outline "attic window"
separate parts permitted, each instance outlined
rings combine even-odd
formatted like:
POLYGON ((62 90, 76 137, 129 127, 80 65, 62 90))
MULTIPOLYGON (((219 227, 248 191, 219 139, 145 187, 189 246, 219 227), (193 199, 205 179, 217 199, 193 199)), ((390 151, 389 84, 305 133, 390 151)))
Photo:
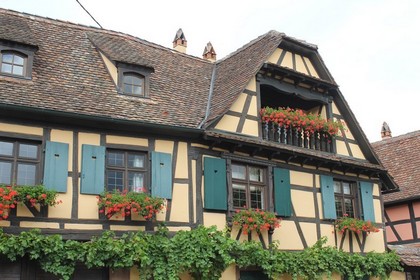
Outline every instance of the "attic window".
POLYGON ((123 78, 123 93, 126 94, 140 96, 144 96, 144 76, 143 76, 136 73, 127 72, 129 73, 124 73, 123 78))
POLYGON ((1 72, 3 73, 21 76, 25 76, 24 75, 25 66, 27 58, 26 56, 19 53, 18 53, 6 51, 1 54, 1 72))
POLYGON ((26 46, 18 44, 5 42, 0 44, 0 75, 13 77, 30 79, 32 70, 33 59, 35 48, 31 46, 26 46))
POLYGON ((140 97, 149 97, 149 78, 153 70, 148 68, 136 65, 132 65, 123 63, 117 63, 118 71, 118 86, 120 94, 133 96, 140 97))

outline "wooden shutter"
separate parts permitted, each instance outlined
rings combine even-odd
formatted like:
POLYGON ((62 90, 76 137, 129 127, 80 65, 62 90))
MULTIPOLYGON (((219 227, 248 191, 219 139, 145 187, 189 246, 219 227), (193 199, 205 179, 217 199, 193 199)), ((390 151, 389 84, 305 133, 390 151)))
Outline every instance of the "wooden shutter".
POLYGON ((227 210, 227 192, 226 161, 225 159, 205 157, 204 160, 204 208, 208 209, 217 210, 227 210))
POLYGON ((322 175, 320 176, 321 180, 321 190, 323 207, 323 211, 324 219, 337 219, 335 203, 334 188, 334 184, 333 177, 322 175))
POLYGON ((274 168, 274 193, 275 211, 278 215, 283 216, 287 216, 285 217, 291 216, 291 198, 290 175, 290 171, 286 169, 274 168))
POLYGON ((104 191, 105 183, 104 176, 105 178, 105 147, 83 144, 82 147, 81 186, 81 193, 88 194, 99 194, 104 191))
POLYGON ((43 185, 48 189, 55 190, 59 192, 67 192, 68 164, 68 160, 69 144, 65 143, 46 141, 45 152, 45 161, 44 170, 43 185))
POLYGON ((151 155, 152 172, 151 191, 152 195, 155 196, 168 199, 172 199, 172 163, 171 154, 158 152, 152 152, 151 155))
POLYGON ((372 195, 373 188, 373 184, 369 182, 359 182, 361 199, 362 203, 363 215, 363 219, 366 221, 370 220, 370 221, 374 222, 375 220, 374 212, 373 199, 373 193, 372 195))

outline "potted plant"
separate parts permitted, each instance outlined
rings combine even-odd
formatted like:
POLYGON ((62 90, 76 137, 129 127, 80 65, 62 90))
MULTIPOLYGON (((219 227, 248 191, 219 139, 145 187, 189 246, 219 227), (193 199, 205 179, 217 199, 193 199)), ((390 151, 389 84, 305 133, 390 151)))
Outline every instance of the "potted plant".
POLYGON ((242 234, 248 234, 248 232, 257 231, 255 232, 260 233, 265 230, 273 230, 276 228, 280 227, 280 221, 282 220, 276 217, 275 213, 270 212, 258 209, 245 209, 241 210, 236 210, 232 218, 233 225, 238 225, 242 230, 242 234))
POLYGON ((161 212, 164 207, 164 199, 152 196, 146 193, 142 192, 131 192, 125 191, 121 192, 117 190, 110 192, 104 192, 98 196, 98 203, 99 213, 105 214, 108 219, 117 214, 121 215, 123 217, 129 216, 133 213, 143 217, 147 220, 151 220, 157 213, 161 212))
POLYGON ((346 213, 344 216, 336 220, 334 224, 335 230, 343 234, 345 231, 349 231, 353 232, 357 234, 364 233, 368 234, 372 233, 379 232, 379 229, 370 221, 366 221, 355 218, 349 217, 346 213))
POLYGON ((16 199, 17 193, 15 189, 10 186, 0 185, 0 220, 4 220, 8 218, 9 214, 9 209, 12 209, 16 207, 16 203, 17 203, 16 199))

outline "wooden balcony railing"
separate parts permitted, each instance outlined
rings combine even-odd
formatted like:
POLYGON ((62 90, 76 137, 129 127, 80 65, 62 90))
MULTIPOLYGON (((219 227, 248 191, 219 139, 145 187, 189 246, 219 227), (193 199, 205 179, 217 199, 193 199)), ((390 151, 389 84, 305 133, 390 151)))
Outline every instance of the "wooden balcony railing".
POLYGON ((296 128, 281 126, 273 122, 263 122, 262 125, 263 139, 266 140, 285 144, 304 148, 314 150, 322 151, 332 153, 334 152, 332 138, 328 133, 322 132, 315 132, 309 135, 307 133, 300 131, 296 128))

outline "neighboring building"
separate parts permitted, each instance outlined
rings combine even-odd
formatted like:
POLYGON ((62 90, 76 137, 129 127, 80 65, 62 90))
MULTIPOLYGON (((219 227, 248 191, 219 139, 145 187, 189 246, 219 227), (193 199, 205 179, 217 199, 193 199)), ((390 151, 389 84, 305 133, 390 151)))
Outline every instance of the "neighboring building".
POLYGON ((420 279, 420 168, 420 131, 412 132, 401 136, 393 137, 387 124, 385 122, 382 131, 383 140, 371 144, 384 166, 389 172, 399 187, 400 191, 387 194, 384 195, 384 202, 386 226, 386 235, 388 244, 391 249, 395 249, 401 257, 409 276, 416 280, 420 279))
MULTIPOLYGON (((216 60, 216 51, 210 43, 205 46, 204 59, 186 55, 187 41, 181 29, 176 33, 173 50, 124 34, 0 9, 0 182, 33 185, 41 183, 60 192, 61 204, 43 211, 20 205, 0 225, 6 233, 17 233, 40 227, 45 234, 57 233, 72 239, 87 240, 107 229, 120 233, 147 229, 153 231, 157 224, 129 217, 122 219, 107 219, 98 214, 97 195, 105 190, 119 189, 149 192, 167 199, 167 209, 156 217, 158 222, 164 221, 171 232, 192 228, 202 224, 223 229, 236 210, 251 207, 276 212, 283 219, 281 228, 262 234, 257 239, 264 243, 280 240, 279 248, 283 250, 301 250, 312 245, 323 236, 328 237, 328 243, 349 252, 386 251, 383 229, 371 235, 339 234, 332 229, 335 218, 346 214, 383 225, 381 192, 396 191, 396 186, 378 160, 337 85, 320 57, 316 46, 275 31, 264 34, 221 60, 216 60), (340 129, 335 139, 321 132, 305 137, 298 131, 260 121, 260 109, 268 106, 297 108, 346 123, 346 129, 340 129)), ((17 278, 39 271, 25 259, 10 272, 17 278)), ((232 267, 224 273, 223 279, 252 278, 254 274, 232 267)), ((102 270, 85 272, 79 268, 74 279, 81 279, 89 273, 91 279, 103 279, 102 270)), ((245 238, 234 226, 231 237, 245 238)), ((127 273, 133 276, 137 272, 133 269, 127 273)), ((128 279, 126 274, 119 279, 128 279)))

